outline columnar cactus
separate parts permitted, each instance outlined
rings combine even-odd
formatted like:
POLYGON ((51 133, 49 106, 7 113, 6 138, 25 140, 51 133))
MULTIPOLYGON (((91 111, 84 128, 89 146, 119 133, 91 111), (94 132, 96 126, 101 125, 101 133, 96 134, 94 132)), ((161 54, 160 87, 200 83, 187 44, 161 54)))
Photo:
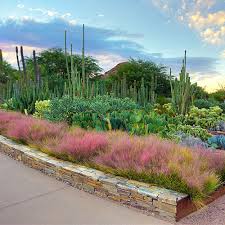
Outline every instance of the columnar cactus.
POLYGON ((69 72, 70 74, 69 69, 68 59, 67 48, 67 31, 65 30, 64 36, 64 40, 65 44, 64 42, 65 46, 65 54, 66 62, 67 74, 67 78, 69 78, 69 72))
POLYGON ((4 72, 3 71, 3 56, 1 48, 0 50, 0 73, 4 72))
POLYGON ((22 76, 21 67, 20 66, 19 53, 18 47, 16 45, 16 53, 17 65, 21 76, 22 76))
POLYGON ((35 79, 37 86, 38 88, 40 85, 40 72, 39 67, 37 63, 36 54, 35 50, 33 50, 33 61, 34 65, 35 79))
POLYGON ((188 113, 190 109, 191 103, 191 97, 192 93, 191 88, 192 90, 191 83, 189 73, 187 73, 186 68, 186 51, 185 49, 185 54, 181 71, 179 75, 179 81, 176 77, 175 80, 172 80, 172 73, 170 69, 170 79, 171 87, 172 101, 173 105, 176 110, 178 114, 184 115, 188 113))
POLYGON ((20 47, 21 58, 23 69, 24 76, 24 80, 27 81, 27 77, 26 66, 24 56, 23 50, 23 46, 20 47))

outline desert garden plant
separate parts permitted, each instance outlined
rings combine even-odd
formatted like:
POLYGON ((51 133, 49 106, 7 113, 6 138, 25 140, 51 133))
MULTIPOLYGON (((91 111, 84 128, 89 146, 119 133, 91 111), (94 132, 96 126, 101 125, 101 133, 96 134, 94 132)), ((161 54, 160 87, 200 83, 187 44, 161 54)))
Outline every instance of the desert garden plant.
POLYGON ((84 163, 99 169, 132 179, 156 184, 171 189, 189 194, 196 201, 202 200, 209 194, 215 190, 223 181, 225 168, 225 151, 210 151, 197 148, 193 150, 189 148, 178 145, 170 141, 163 140, 155 136, 148 136, 144 137, 132 136, 122 132, 106 132, 86 131, 79 128, 70 128, 64 124, 53 123, 43 120, 37 119, 17 113, 0 111, 0 133, 6 136, 35 147, 42 151, 46 152, 59 158, 68 160, 74 162, 84 163))

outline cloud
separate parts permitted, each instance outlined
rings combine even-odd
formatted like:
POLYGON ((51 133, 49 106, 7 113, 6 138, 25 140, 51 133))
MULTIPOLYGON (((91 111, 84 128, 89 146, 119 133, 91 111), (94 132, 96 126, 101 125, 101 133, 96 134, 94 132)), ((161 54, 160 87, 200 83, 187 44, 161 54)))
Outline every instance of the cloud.
MULTIPOLYGON (((213 74, 218 73, 216 69, 216 67, 219 63, 219 59, 215 58, 205 57, 187 57, 187 69, 190 74, 199 74, 203 77, 207 75, 205 74, 213 74)), ((167 67, 172 69, 173 74, 178 75, 181 69, 183 58, 181 57, 169 58, 165 58, 161 57, 154 61, 159 64, 166 65, 167 67)))
MULTIPOLYGON (((0 35, 0 44, 4 54, 4 58, 16 66, 15 49, 16 44, 25 46, 24 49, 25 55, 31 55, 33 49, 39 52, 47 48, 58 47, 64 48, 64 30, 68 30, 68 46, 73 41, 74 50, 77 54, 81 52, 82 38, 82 25, 76 22, 70 23, 71 19, 69 13, 67 16, 70 20, 66 20, 62 18, 54 18, 46 22, 42 21, 38 21, 28 17, 19 19, 15 18, 0 22, 0 33, 5 35, 0 35)), ((143 46, 131 40, 142 36, 138 34, 132 34, 125 31, 100 28, 89 26, 85 27, 85 46, 86 54, 94 56, 98 60, 100 65, 106 71, 110 69, 118 63, 128 60, 131 57, 151 60, 159 64, 162 64, 172 68, 173 73, 177 75, 180 71, 182 63, 182 57, 178 58, 164 58, 162 53, 148 53, 143 46)), ((218 78, 221 75, 215 70, 218 62, 216 58, 204 57, 188 57, 188 71, 192 74, 194 74, 193 79, 198 80, 202 83, 205 83, 203 81, 208 79, 209 74, 217 74, 218 78)))
POLYGON ((203 74, 196 72, 198 73, 193 73, 191 74, 191 78, 192 82, 197 82, 198 84, 199 85, 203 87, 206 91, 211 92, 215 91, 216 90, 220 87, 221 84, 225 84, 225 74, 217 72, 213 73, 213 74, 211 73, 207 74, 207 73, 203 75, 203 74))
MULTIPOLYGON (((62 19, 53 19, 48 22, 41 22, 28 18, 24 18, 20 20, 16 19, 10 19, 0 23, 0 33, 5 34, 0 36, 0 43, 8 44, 9 46, 18 45, 22 45, 29 46, 41 49, 56 47, 64 48, 64 30, 68 30, 68 47, 71 41, 74 45, 74 49, 77 53, 81 52, 82 38, 82 25, 76 23, 74 24, 62 19)), ((127 59, 131 57, 136 58, 149 59, 154 61, 157 63, 161 63, 173 68, 177 72, 179 72, 183 58, 164 58, 162 53, 152 53, 146 52, 143 46, 135 42, 130 40, 130 38, 139 36, 136 34, 131 34, 124 31, 99 28, 88 26, 85 29, 85 44, 86 54, 91 53, 106 61, 111 57, 112 62, 127 59)), ((204 57, 189 57, 188 60, 190 66, 190 70, 195 72, 200 71, 204 72, 215 71, 215 67, 217 63, 217 59, 204 57)))
MULTIPOLYGON (((4 21, 0 22, 0 33, 5 34, 0 36, 0 43, 6 43, 23 45, 41 47, 39 48, 63 47, 64 43, 64 30, 68 30, 68 44, 72 41, 77 52, 81 50, 82 36, 82 26, 75 21, 69 21, 59 18, 50 20, 49 22, 45 22, 37 21, 28 17, 24 18, 20 19, 11 19, 4 21)), ((126 57, 134 56, 135 57, 146 57, 150 56, 145 52, 143 47, 135 42, 128 39, 138 36, 136 34, 132 34, 119 30, 113 30, 93 27, 87 26, 85 30, 85 44, 87 52, 94 52, 98 53, 99 51, 108 52, 126 57)))
POLYGON ((120 56, 120 55, 108 53, 109 52, 101 52, 97 54, 94 54, 96 53, 90 54, 90 55, 97 59, 101 68, 103 68, 105 72, 109 70, 118 64, 119 63, 128 61, 126 60, 128 59, 120 56))
POLYGON ((96 15, 99 17, 104 17, 105 15, 100 13, 96 15))
MULTIPOLYGON (((9 62, 15 67, 17 66, 16 55, 16 54, 15 50, 16 46, 15 44, 1 43, 1 48, 3 51, 3 59, 9 62)), ((24 48, 24 52, 26 56, 31 56, 34 49, 37 53, 38 53, 44 50, 44 48, 41 48, 33 46, 34 47, 24 45, 23 48, 24 48)))
POLYGON ((191 15, 189 19, 189 23, 190 27, 193 27, 200 32, 201 37, 207 42, 213 44, 223 44, 225 41, 225 11, 219 11, 214 13, 210 13, 205 16, 202 15, 200 11, 199 11, 192 15, 191 15))
POLYGON ((17 3, 17 8, 22 9, 25 7, 24 5, 19 3, 18 5, 17 3))
POLYGON ((221 53, 221 57, 225 59, 225 50, 221 53))
POLYGON ((169 0, 161 0, 157 1, 153 0, 148 0, 156 7, 161 11, 170 17, 175 17, 179 21, 187 25, 191 28, 198 32, 200 36, 204 42, 209 43, 213 45, 221 45, 225 44, 225 10, 218 10, 220 9, 225 8, 225 2, 223 3, 219 0, 183 0, 179 1, 173 0, 175 1, 169 0))

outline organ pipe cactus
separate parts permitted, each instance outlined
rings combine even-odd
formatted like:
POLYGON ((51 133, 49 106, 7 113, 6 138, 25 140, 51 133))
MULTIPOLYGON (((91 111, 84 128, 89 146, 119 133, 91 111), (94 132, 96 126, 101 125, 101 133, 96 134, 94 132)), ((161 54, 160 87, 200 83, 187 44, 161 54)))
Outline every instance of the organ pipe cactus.
POLYGON ((0 66, 2 66, 3 62, 3 56, 1 48, 0 50, 0 66))
POLYGON ((83 29, 82 44, 82 76, 84 82, 85 80, 85 28, 83 23, 83 29))
POLYGON ((19 51, 17 45, 16 47, 16 53, 17 65, 21 76, 22 76, 21 67, 20 66, 19 55, 19 51))
POLYGON ((0 75, 3 71, 3 56, 1 48, 0 51, 0 75))
POLYGON ((185 54, 181 71, 179 75, 179 81, 176 77, 175 80, 172 80, 172 73, 170 68, 170 80, 171 88, 172 102, 173 106, 178 114, 184 115, 188 113, 190 109, 191 103, 192 91, 192 87, 189 74, 186 69, 186 51, 185 49, 185 54))
POLYGON ((27 81, 27 77, 26 66, 24 57, 23 46, 20 47, 21 58, 23 69, 24 76, 24 80, 27 81))
POLYGON ((65 30, 64 36, 65 36, 64 40, 65 44, 64 42, 65 46, 65 52, 66 64, 67 72, 67 76, 69 79, 69 66, 68 61, 67 46, 67 31, 65 30))
POLYGON ((35 79, 37 86, 38 88, 40 85, 40 72, 39 67, 37 63, 36 54, 35 50, 33 50, 33 61, 34 65, 35 79))

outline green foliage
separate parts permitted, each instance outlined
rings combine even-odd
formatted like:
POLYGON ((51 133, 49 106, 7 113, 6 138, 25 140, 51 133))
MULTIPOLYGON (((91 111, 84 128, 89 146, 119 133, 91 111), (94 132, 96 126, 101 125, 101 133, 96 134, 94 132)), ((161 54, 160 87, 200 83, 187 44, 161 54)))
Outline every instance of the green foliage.
POLYGON ((209 96, 208 92, 204 90, 205 89, 199 86, 198 87, 196 83, 193 88, 194 88, 194 97, 196 100, 199 99, 208 99, 209 97, 209 96))
POLYGON ((141 88, 141 81, 143 78, 149 90, 151 89, 155 89, 157 95, 169 97, 170 95, 170 89, 169 78, 167 74, 166 73, 165 67, 160 65, 156 65, 154 62, 141 60, 137 60, 131 59, 130 61, 119 66, 117 70, 113 73, 109 75, 107 79, 109 82, 118 81, 122 81, 125 76, 127 83, 127 87, 133 86, 136 81, 136 84, 137 88, 141 88))
MULTIPOLYGON (((53 91, 57 88, 61 93, 63 92, 64 84, 68 77, 67 73, 67 69, 65 61, 66 59, 65 55, 62 49, 54 48, 52 49, 46 50, 40 53, 37 57, 37 62, 40 68, 40 72, 44 80, 48 80, 49 88, 53 91)), ((93 57, 87 56, 85 58, 85 69, 86 75, 90 77, 91 78, 94 76, 98 76, 101 71, 101 69, 98 65, 96 60, 93 57)), ((73 54, 72 57, 72 61, 73 59, 74 67, 76 65, 78 73, 82 71, 82 56, 73 54)), ((34 77, 34 73, 33 60, 32 58, 27 58, 26 61, 28 73, 32 75, 30 76, 34 77)), ((68 56, 68 65, 71 65, 71 56, 68 56)))
POLYGON ((171 117, 173 117, 177 114, 176 113, 172 104, 170 103, 166 103, 168 104, 159 105, 161 104, 155 104, 154 107, 154 111, 159 114, 162 115, 160 114, 165 114, 171 117))
POLYGON ((198 108, 200 109, 204 108, 209 109, 211 107, 218 106, 219 104, 219 102, 218 102, 213 99, 198 99, 194 101, 194 105, 198 108))
MULTIPOLYGON (((157 134, 163 137, 172 138, 173 136, 172 132, 170 132, 171 126, 169 126, 169 123, 176 124, 178 123, 175 118, 168 121, 167 115, 160 115, 151 110, 149 112, 148 108, 143 109, 139 106, 133 101, 127 98, 123 99, 107 96, 98 96, 91 99, 80 98, 76 97, 77 98, 64 97, 60 99, 55 99, 50 102, 50 110, 44 114, 46 118, 52 121, 64 121, 71 125, 78 126, 86 129, 109 130, 115 130, 120 129, 136 135, 145 135, 151 133, 157 134)), ((174 131, 176 126, 175 124, 173 129, 174 131)))
POLYGON ((56 121, 65 121, 69 124, 79 125, 85 128, 94 128, 102 126, 102 129, 106 129, 105 124, 108 119, 109 114, 115 111, 130 110, 134 110, 132 109, 138 108, 138 105, 130 99, 127 98, 123 99, 107 96, 98 96, 94 98, 90 99, 81 98, 77 97, 73 98, 66 96, 60 99, 53 99, 50 104, 50 112, 46 115, 49 120, 56 121))
POLYGON ((49 96, 48 87, 46 86, 37 87, 35 83, 32 82, 34 81, 29 81, 26 85, 20 82, 13 85, 11 89, 11 93, 10 104, 8 104, 9 109, 19 111, 23 113, 33 114, 35 111, 35 102, 41 100, 43 100, 49 98, 49 96))
POLYGON ((37 118, 44 118, 45 113, 49 111, 50 109, 50 100, 44 100, 42 101, 36 101, 35 104, 35 112, 33 116, 37 118))
POLYGON ((208 139, 208 142, 210 146, 215 148, 224 149, 225 151, 225 136, 221 135, 216 135, 208 139))
POLYGON ((172 103, 174 108, 178 114, 185 115, 189 112, 190 108, 193 99, 194 91, 194 87, 197 85, 192 85, 190 79, 190 77, 186 70, 186 50, 185 52, 185 56, 183 61, 183 65, 181 71, 179 75, 179 81, 176 77, 175 80, 172 80, 172 78, 171 69, 170 72, 171 91, 172 99, 172 103))
POLYGON ((212 98, 221 103, 223 103, 225 100, 225 87, 223 86, 221 86, 220 89, 217 90, 217 91, 210 94, 210 98, 212 98))
POLYGON ((220 121, 224 119, 224 115, 222 114, 223 110, 220 107, 216 106, 208 109, 202 108, 204 109, 199 109, 196 107, 192 107, 189 114, 185 118, 185 123, 190 125, 193 126, 199 126, 204 129, 210 129, 215 127, 218 123, 220 121))
POLYGON ((223 111, 224 114, 225 112, 225 103, 220 103, 219 106, 223 111))
POLYGON ((206 129, 204 129, 199 126, 183 125, 178 125, 176 129, 178 130, 176 131, 180 131, 190 136, 202 138, 201 139, 204 141, 208 140, 209 136, 210 138, 211 136, 206 129))

